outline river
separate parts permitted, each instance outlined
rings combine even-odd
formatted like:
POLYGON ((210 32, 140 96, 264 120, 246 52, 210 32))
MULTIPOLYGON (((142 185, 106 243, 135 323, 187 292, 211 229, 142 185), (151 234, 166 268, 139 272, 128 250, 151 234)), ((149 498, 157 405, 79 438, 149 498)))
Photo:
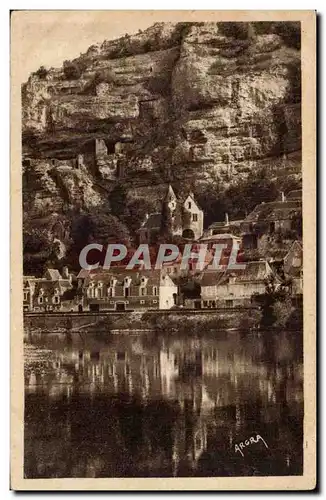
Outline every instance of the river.
POLYGON ((29 334, 25 336, 25 448, 24 471, 26 478, 109 477, 179 477, 287 475, 300 475, 303 471, 303 368, 301 332, 247 333, 232 331, 206 335, 189 332, 189 336, 166 332, 131 335, 122 334, 108 335, 90 333, 62 334, 29 334))

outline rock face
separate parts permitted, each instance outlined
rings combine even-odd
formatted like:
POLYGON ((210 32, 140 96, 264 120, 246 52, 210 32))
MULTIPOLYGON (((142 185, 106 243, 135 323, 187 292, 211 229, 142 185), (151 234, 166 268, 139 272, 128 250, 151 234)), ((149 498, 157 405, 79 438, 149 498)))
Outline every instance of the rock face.
POLYGON ((91 207, 109 204, 111 190, 120 183, 130 187, 130 196, 143 198, 167 182, 189 184, 195 190, 204 188, 214 178, 226 186, 254 173, 259 167, 273 168, 278 165, 280 176, 289 173, 301 174, 300 27, 294 23, 160 23, 143 32, 93 46, 83 55, 59 69, 39 70, 22 87, 23 133, 24 208, 34 217, 74 210, 86 211, 91 207))

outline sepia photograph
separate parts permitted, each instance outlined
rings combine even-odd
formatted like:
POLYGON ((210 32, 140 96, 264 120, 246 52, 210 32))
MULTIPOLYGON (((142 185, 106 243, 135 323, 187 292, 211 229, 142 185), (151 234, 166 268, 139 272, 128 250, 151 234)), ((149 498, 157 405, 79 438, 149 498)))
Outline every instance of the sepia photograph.
POLYGON ((313 489, 315 485, 315 256, 312 249, 315 245, 315 11, 256 12, 154 11, 18 11, 12 13, 12 187, 12 201, 15 256, 12 287, 16 292, 12 313, 12 362, 16 368, 12 380, 12 478, 14 489, 313 489))

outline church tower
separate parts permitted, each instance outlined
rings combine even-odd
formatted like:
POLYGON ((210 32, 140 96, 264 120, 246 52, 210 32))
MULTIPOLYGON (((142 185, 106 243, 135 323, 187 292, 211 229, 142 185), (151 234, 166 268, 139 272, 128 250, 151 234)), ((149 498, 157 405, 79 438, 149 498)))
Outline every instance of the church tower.
POLYGON ((162 211, 162 232, 167 235, 168 234, 173 236, 182 234, 182 225, 180 205, 178 201, 177 197, 171 185, 169 185, 163 202, 162 211))

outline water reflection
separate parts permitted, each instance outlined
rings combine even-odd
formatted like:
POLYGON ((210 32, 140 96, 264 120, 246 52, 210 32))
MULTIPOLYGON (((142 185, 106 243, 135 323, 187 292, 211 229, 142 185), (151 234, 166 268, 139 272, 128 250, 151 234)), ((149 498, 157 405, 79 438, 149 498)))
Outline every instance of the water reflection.
POLYGON ((272 338, 271 333, 241 335, 236 332, 193 338, 150 335, 138 336, 116 335, 100 338, 85 333, 68 336, 62 335, 28 335, 25 346, 25 477, 127 477, 277 475, 302 474, 302 423, 303 411, 301 334, 283 332, 272 338), (268 450, 261 441, 245 449, 243 457, 234 451, 234 445, 258 433, 268 442, 268 450))

